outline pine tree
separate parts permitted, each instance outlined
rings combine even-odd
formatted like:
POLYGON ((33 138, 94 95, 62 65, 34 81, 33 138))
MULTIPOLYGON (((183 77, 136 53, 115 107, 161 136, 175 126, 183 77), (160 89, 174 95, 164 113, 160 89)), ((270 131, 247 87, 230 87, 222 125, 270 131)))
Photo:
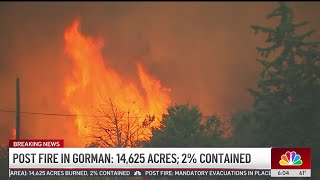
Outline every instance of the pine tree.
POLYGON ((298 33, 299 28, 308 24, 307 21, 295 23, 293 11, 284 2, 280 2, 279 7, 266 16, 267 19, 274 18, 279 18, 280 22, 276 27, 266 27, 255 25, 251 26, 256 33, 262 32, 267 34, 266 43, 271 45, 267 47, 256 47, 262 57, 256 60, 263 65, 263 71, 261 72, 257 90, 249 89, 254 98, 254 108, 258 113, 258 119, 262 122, 261 137, 261 141, 264 146, 285 146, 289 147, 294 146, 310 146, 317 141, 319 142, 319 134, 316 128, 320 128, 320 117, 319 113, 320 91, 319 83, 320 75, 320 55, 319 48, 320 42, 306 40, 316 31, 310 30, 304 33, 298 33))

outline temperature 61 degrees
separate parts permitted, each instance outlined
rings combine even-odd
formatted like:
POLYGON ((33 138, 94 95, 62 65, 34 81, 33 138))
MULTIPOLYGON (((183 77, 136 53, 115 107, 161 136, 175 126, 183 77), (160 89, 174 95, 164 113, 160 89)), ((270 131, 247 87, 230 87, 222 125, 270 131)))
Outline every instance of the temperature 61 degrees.
POLYGON ((302 171, 301 172, 300 170, 299 175, 305 175, 306 171, 304 170, 302 171))
POLYGON ((311 177, 311 169, 300 169, 302 170, 297 170, 296 173, 292 172, 294 173, 292 174, 297 174, 293 177, 311 177))
POLYGON ((193 153, 183 153, 182 156, 182 163, 196 163, 197 161, 197 159, 195 157, 195 153, 191 154, 193 153))

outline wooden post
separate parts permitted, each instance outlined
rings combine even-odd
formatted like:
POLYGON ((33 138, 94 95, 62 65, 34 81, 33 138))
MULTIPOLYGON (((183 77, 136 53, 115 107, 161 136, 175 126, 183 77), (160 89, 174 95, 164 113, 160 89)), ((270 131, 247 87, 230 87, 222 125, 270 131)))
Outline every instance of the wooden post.
POLYGON ((16 138, 17 140, 20 139, 20 91, 19 82, 19 78, 17 78, 16 81, 16 138))

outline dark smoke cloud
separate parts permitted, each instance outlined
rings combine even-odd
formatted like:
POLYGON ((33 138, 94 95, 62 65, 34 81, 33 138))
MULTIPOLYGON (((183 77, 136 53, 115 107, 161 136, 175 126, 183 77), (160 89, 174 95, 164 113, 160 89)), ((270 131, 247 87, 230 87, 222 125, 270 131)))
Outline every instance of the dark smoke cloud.
MULTIPOLYGON (((175 103, 189 103, 199 105, 204 114, 229 114, 236 109, 250 106, 251 100, 245 88, 254 86, 258 76, 259 66, 255 61, 256 53, 255 46, 262 43, 261 37, 256 37, 249 28, 250 23, 273 24, 264 19, 265 14, 277 6, 276 3, 170 3, 103 3, 2 3, 0 7, 0 109, 15 109, 15 78, 19 76, 21 80, 21 110, 26 111, 68 113, 61 103, 63 95, 63 80, 65 76, 70 74, 71 66, 70 62, 64 53, 63 31, 76 18, 80 18, 82 31, 91 36, 105 38, 103 53, 107 60, 106 64, 113 67, 129 78, 136 76, 134 62, 141 61, 153 75, 161 80, 162 84, 172 89, 172 98, 175 103)), ((22 115, 22 132, 24 137, 51 138, 62 138, 67 134, 76 133, 71 127, 74 123, 71 117, 51 117, 22 115)), ((289 3, 294 9, 298 20, 309 19, 313 28, 320 29, 319 14, 320 3, 289 3)), ((9 137, 9 130, 14 127, 15 116, 11 113, 0 113, 0 130, 1 134, 0 143, 4 143, 9 137)))

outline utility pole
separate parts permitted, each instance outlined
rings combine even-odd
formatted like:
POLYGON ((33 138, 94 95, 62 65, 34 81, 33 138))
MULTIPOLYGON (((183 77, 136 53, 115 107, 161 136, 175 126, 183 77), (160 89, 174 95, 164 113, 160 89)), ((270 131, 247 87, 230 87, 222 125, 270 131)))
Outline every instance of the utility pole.
POLYGON ((19 82, 19 78, 17 78, 16 81, 16 139, 19 140, 20 138, 20 91, 19 82))

